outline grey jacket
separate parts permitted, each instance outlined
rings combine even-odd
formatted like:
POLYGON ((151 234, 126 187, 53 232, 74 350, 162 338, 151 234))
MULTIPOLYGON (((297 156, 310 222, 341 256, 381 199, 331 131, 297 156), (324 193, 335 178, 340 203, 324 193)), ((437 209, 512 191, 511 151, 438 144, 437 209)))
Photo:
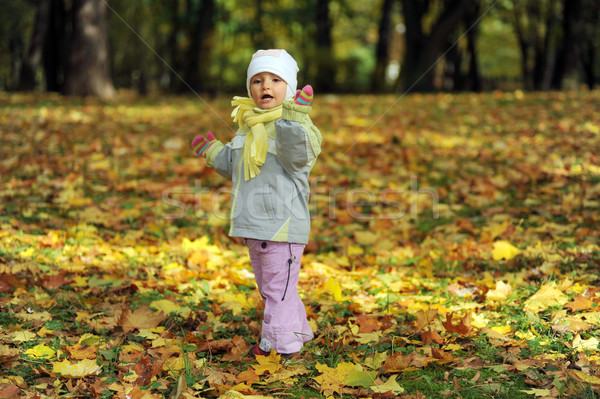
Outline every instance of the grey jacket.
POLYGON ((225 145, 219 142, 212 145, 207 152, 208 166, 214 166, 216 171, 223 176, 233 180, 233 190, 231 200, 231 215, 230 236, 273 241, 307 244, 310 228, 310 214, 308 205, 310 190, 308 179, 311 170, 319 154, 322 138, 320 132, 313 124, 309 116, 312 107, 283 102, 282 118, 264 124, 268 134, 268 150, 265 162, 260 168, 260 173, 246 182, 243 171, 243 148, 246 136, 249 132, 248 128, 240 129, 232 141, 225 145))

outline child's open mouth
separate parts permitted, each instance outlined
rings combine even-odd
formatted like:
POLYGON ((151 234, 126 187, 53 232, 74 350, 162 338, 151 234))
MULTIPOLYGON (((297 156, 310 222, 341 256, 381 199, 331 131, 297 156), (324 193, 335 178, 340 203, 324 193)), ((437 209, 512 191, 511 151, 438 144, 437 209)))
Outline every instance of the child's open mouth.
POLYGON ((270 95, 264 95, 263 97, 262 95, 262 100, 269 100, 274 98, 270 95))

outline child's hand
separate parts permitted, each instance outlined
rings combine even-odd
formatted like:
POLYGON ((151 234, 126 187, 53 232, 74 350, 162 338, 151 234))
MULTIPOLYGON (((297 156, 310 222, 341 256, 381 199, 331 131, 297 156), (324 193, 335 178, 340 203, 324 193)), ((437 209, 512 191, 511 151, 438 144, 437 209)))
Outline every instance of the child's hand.
POLYGON ((195 153, 196 153, 200 156, 206 157, 206 152, 210 147, 213 144, 217 141, 214 135, 211 131, 208 131, 205 137, 201 135, 196 136, 192 142, 192 147, 195 153))
POLYGON ((313 90, 311 85, 307 85, 301 90, 297 90, 296 95, 294 99, 294 102, 299 105, 303 105, 308 106, 312 103, 313 99, 313 90))

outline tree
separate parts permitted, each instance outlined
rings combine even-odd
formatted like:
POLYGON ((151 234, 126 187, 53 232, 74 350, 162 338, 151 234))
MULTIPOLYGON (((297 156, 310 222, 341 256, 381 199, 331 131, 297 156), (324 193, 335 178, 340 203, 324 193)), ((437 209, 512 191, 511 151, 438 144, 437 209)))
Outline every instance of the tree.
POLYGON ((68 95, 89 96, 97 96, 104 99, 113 99, 116 94, 110 75, 106 26, 106 14, 107 10, 106 3, 101 0, 73 0, 73 12, 72 29, 68 60, 68 65, 64 83, 63 92, 68 95))
POLYGON ((585 12, 583 14, 583 20, 584 28, 583 37, 586 39, 581 42, 581 61, 584 80, 590 89, 596 88, 597 80, 597 73, 598 57, 600 45, 600 20, 600 3, 596 0, 583 0, 585 12))
POLYGON ((41 64, 43 51, 50 21, 50 14, 51 0, 40 0, 37 5, 35 20, 28 54, 23 61, 20 74, 19 83, 19 90, 30 91, 34 89, 36 85, 36 75, 39 65, 41 64))
POLYGON ((332 23, 330 15, 330 0, 317 0, 315 13, 316 27, 316 44, 315 63, 318 72, 315 77, 314 84, 316 90, 321 93, 332 92, 335 86, 335 64, 333 61, 333 43, 331 33, 332 27, 332 23))
POLYGON ((404 90, 421 91, 430 91, 434 89, 433 83, 434 67, 439 57, 443 52, 448 37, 456 28, 466 13, 476 0, 450 0, 446 1, 416 0, 402 0, 402 6, 406 30, 405 36, 406 48, 400 76, 397 85, 404 90), (441 10, 431 25, 431 29, 426 30, 424 19, 434 13, 436 8, 441 10))
POLYGON ((215 21, 214 17, 215 9, 215 0, 202 0, 199 6, 195 6, 190 2, 188 5, 188 13, 194 17, 190 33, 190 38, 191 42, 187 52, 187 62, 185 72, 185 79, 192 88, 197 91, 204 91, 208 89, 209 77, 209 70, 211 59, 211 53, 212 41, 215 30, 215 21))
POLYGON ((377 92, 383 91, 385 87, 386 71, 389 61, 389 55, 392 31, 391 27, 392 9, 395 2, 394 0, 383 0, 378 32, 378 41, 376 46, 375 59, 375 66, 373 74, 371 87, 372 91, 377 92))

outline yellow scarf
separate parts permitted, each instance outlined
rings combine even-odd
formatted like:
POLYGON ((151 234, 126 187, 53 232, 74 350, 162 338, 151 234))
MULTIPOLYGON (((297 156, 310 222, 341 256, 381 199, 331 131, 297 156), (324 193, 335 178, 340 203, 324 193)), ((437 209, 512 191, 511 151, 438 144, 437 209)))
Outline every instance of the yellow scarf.
POLYGON ((260 110, 251 98, 235 96, 232 101, 232 105, 236 106, 232 113, 233 120, 238 123, 240 130, 246 126, 250 128, 250 132, 247 135, 244 143, 243 158, 245 167, 244 176, 246 181, 256 176, 260 173, 259 166, 263 165, 266 159, 268 144, 268 138, 264 123, 279 119, 282 115, 282 106, 278 107, 272 110, 260 112, 260 110))

